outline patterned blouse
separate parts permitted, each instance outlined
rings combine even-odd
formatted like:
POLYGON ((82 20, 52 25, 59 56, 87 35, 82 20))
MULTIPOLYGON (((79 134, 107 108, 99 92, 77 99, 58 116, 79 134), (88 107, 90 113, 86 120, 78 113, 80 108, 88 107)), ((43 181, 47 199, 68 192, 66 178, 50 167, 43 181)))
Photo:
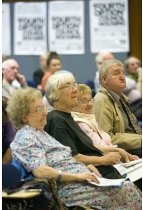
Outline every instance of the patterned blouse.
MULTIPOLYGON (((27 125, 17 131, 15 138, 11 144, 11 148, 13 153, 13 158, 21 162, 28 172, 32 171, 40 166, 48 165, 56 169, 60 169, 64 172, 79 173, 85 172, 89 172, 85 165, 81 163, 76 161, 71 155, 71 149, 61 144, 48 134, 44 131, 40 131, 27 125)), ((81 205, 87 205, 99 207, 99 209, 121 209, 132 210, 134 209, 139 210, 141 207, 141 197, 140 193, 134 186, 131 182, 126 181, 121 188, 109 187, 103 188, 88 184, 87 182, 74 182, 64 183, 58 184, 58 192, 60 199, 64 202, 66 206, 81 205), (117 208, 120 206, 122 208, 117 208)))

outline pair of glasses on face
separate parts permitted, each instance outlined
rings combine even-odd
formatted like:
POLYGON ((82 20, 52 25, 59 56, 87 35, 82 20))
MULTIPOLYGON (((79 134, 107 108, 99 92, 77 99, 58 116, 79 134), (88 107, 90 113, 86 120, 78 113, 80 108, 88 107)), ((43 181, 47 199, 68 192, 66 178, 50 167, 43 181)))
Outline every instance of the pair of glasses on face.
POLYGON ((39 114, 47 111, 46 106, 41 106, 37 107, 34 111, 37 113, 39 113, 39 114))
POLYGON ((83 104, 93 103, 94 101, 94 99, 92 98, 90 99, 80 99, 80 102, 83 104))
POLYGON ((78 83, 68 83, 70 84, 66 84, 65 86, 58 88, 61 89, 65 89, 66 88, 70 90, 74 90, 73 89, 78 87, 78 83))

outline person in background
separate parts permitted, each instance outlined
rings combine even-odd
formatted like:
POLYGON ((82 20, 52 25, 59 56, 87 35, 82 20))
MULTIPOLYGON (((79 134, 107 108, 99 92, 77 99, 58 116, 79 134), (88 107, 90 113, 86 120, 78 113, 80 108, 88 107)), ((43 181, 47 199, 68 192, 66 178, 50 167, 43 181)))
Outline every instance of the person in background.
POLYGON ((117 145, 133 154, 137 155, 141 157, 142 152, 141 149, 141 141, 142 137, 141 133, 141 129, 138 124, 137 120, 132 111, 127 97, 123 94, 123 90, 126 85, 124 65, 120 61, 115 59, 110 60, 104 61, 100 68, 99 72, 99 76, 101 88, 94 98, 94 111, 96 119, 102 129, 110 135, 112 143, 117 145))
POLYGON ((44 75, 41 82, 41 89, 44 93, 45 91, 45 89, 48 78, 53 74, 58 71, 62 69, 62 63, 61 59, 57 53, 55 52, 49 52, 47 60, 47 70, 44 75))
POLYGON ((139 189, 137 189, 135 185, 129 181, 123 181, 122 186, 120 187, 106 187, 102 188, 88 183, 87 180, 94 181, 98 183, 97 176, 89 171, 85 165, 72 158, 70 148, 63 145, 58 142, 44 131, 44 127, 46 123, 46 119, 47 113, 44 105, 42 101, 42 95, 39 90, 28 88, 19 90, 11 97, 8 104, 7 111, 13 124, 14 124, 17 129, 16 135, 11 145, 13 157, 23 165, 28 172, 32 172, 35 177, 46 178, 54 178, 57 182, 57 190, 59 197, 64 204, 69 207, 77 205, 84 205, 101 209, 107 209, 114 210, 116 209, 141 210, 141 193, 139 189))
POLYGON ((47 52, 43 53, 45 54, 40 55, 40 60, 39 58, 40 65, 40 69, 36 70, 33 74, 33 80, 35 83, 38 89, 40 89, 40 87, 41 81, 44 75, 44 74, 47 70, 47 61, 49 53, 47 52))
POLYGON ((95 61, 97 69, 96 73, 95 74, 94 85, 95 83, 95 89, 96 93, 98 92, 100 88, 99 79, 99 69, 102 63, 107 60, 113 59, 114 57, 112 53, 107 51, 102 51, 98 53, 95 57, 95 61))
POLYGON ((141 67, 141 62, 138 58, 134 56, 132 56, 128 57, 125 61, 125 66, 127 74, 128 77, 136 81, 137 83, 139 78, 140 79, 141 79, 140 76, 140 71, 138 71, 139 67, 141 67))
POLYGON ((141 94, 142 94, 142 68, 140 66, 137 70, 138 74, 138 78, 137 87, 141 94))
POLYGON ((126 160, 126 162, 134 160, 139 159, 137 156, 133 155, 130 154, 123 149, 119 148, 118 145, 114 145, 111 143, 111 139, 109 135, 100 128, 96 120, 95 116, 93 112, 93 105, 94 101, 92 97, 92 92, 90 88, 87 85, 83 84, 79 84, 78 89, 79 92, 78 97, 78 102, 74 108, 73 109, 72 116, 74 119, 78 124, 83 131, 92 139, 93 143, 93 145, 99 149, 104 153, 113 152, 119 152, 122 158, 123 156, 123 161, 126 160))
POLYGON ((13 140, 15 136, 16 132, 16 130, 9 119, 8 116, 6 109, 7 105, 8 98, 7 98, 3 96, 2 97, 2 162, 5 163, 10 163, 12 160, 12 156, 11 151, 10 144, 13 140))
MULTIPOLYGON (((46 71, 44 76, 43 76, 41 85, 41 89, 43 93, 44 94, 45 92, 46 83, 47 83, 49 77, 56 72, 60 70, 61 70, 62 66, 62 64, 61 60, 59 56, 56 52, 50 52, 48 57, 47 60, 48 71, 46 71)), ((53 110, 53 108, 49 103, 46 98, 45 95, 43 97, 43 101, 45 105, 47 108, 47 112, 51 112, 49 111, 53 110)))
POLYGON ((141 121, 142 119, 142 72, 141 63, 139 59, 133 56, 130 56, 129 58, 125 60, 126 76, 126 86, 124 90, 123 91, 127 96, 129 99, 132 110, 138 121, 141 121))
POLYGON ((9 59, 5 60, 2 64, 2 73, 3 77, 2 86, 2 95, 9 98, 12 95, 13 91, 17 89, 22 87, 25 88, 27 84, 26 85, 26 80, 24 76, 19 73, 19 65, 16 60, 12 59, 9 59))

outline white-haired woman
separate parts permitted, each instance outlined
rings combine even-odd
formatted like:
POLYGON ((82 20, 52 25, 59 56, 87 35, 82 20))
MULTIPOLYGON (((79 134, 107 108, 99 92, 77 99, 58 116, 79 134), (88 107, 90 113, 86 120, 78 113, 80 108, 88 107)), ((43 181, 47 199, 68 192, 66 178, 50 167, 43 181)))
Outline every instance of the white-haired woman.
POLYGON ((77 161, 80 161, 86 164, 94 164, 98 169, 102 176, 109 178, 122 178, 112 165, 118 163, 121 158, 120 154, 117 152, 112 152, 103 155, 101 151, 93 145, 91 138, 87 136, 73 119, 71 115, 72 108, 77 104, 78 90, 78 86, 72 73, 64 71, 55 74, 50 77, 47 84, 45 93, 48 100, 51 106, 55 109, 48 114, 48 121, 45 127, 45 131, 46 131, 61 143, 65 145, 70 147, 72 151, 72 154, 77 161))

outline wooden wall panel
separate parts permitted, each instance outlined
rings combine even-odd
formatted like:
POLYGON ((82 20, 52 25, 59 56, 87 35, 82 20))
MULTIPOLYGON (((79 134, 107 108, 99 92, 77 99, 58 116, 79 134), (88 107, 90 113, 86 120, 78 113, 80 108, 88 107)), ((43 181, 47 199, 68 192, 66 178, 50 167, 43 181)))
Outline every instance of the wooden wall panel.
POLYGON ((130 55, 134 55, 138 57, 140 59, 142 59, 142 0, 128 0, 129 2, 129 25, 130 33, 129 31, 130 37, 130 55))

